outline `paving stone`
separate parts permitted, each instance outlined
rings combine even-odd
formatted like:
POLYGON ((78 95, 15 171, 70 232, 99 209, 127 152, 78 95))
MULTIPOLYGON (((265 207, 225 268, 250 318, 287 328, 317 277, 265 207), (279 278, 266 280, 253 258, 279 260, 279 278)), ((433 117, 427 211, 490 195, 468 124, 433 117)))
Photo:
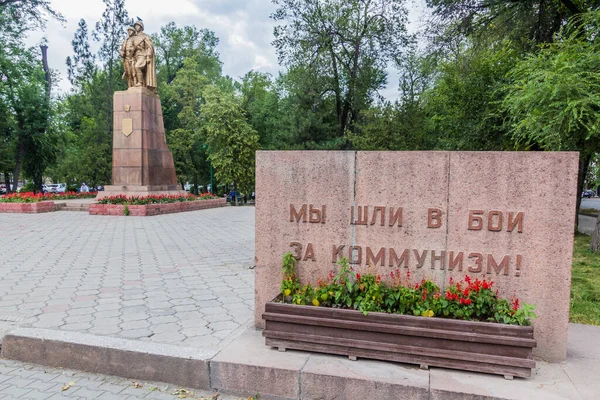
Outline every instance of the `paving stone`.
POLYGON ((201 326, 199 327, 195 327, 185 328, 180 330, 180 333, 186 336, 186 337, 190 337, 208 335, 212 334, 213 331, 207 327, 201 326))
POLYGON ((119 336, 127 338, 136 339, 138 339, 144 337, 148 337, 154 333, 149 330, 150 329, 134 329, 130 330, 123 330, 119 332, 119 336))
MULTIPOLYGON (((208 323, 231 322, 241 325, 252 317, 254 271, 247 269, 254 261, 254 211, 252 207, 233 207, 131 220, 97 217, 81 213, 56 212, 42 215, 0 214, 1 236, 9 240, 0 240, 0 254, 14 254, 14 260, 0 264, 0 312, 39 315, 25 318, 20 326, 68 330, 83 330, 93 334, 125 337, 146 334, 178 333, 181 329, 206 327, 208 323), (229 228, 233 223, 236 227, 235 233, 229 228), (35 230, 22 228, 35 225, 35 230)), ((210 333, 218 347, 227 332, 236 333, 236 329, 223 329, 210 333)), ((165 334, 165 343, 183 344, 188 337, 183 334, 178 343, 165 334)))
POLYGON ((120 324, 121 329, 125 330, 138 329, 147 328, 151 326, 151 323, 145 320, 140 320, 136 321, 127 321, 120 324))
POLYGON ((205 314, 206 315, 210 315, 225 314, 229 311, 221 307, 203 308, 205 307, 201 308, 201 312, 205 314))
POLYGON ((208 325, 208 321, 206 319, 200 318, 194 318, 196 319, 182 320, 177 323, 182 327, 185 328, 200 327, 204 327, 208 325))
POLYGON ((90 314, 86 315, 79 315, 66 317, 64 320, 66 324, 80 323, 89 322, 93 320, 94 316, 90 314))

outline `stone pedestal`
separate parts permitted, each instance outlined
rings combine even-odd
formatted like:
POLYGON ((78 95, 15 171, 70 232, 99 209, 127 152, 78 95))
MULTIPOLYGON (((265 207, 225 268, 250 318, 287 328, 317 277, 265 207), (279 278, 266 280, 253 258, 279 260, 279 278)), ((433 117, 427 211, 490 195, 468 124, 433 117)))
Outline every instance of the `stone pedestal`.
POLYGON ((113 135, 113 150, 112 185, 105 187, 105 191, 99 193, 98 198, 122 194, 128 196, 142 196, 158 194, 180 194, 185 193, 177 182, 172 154, 167 145, 165 134, 160 100, 156 93, 144 87, 135 87, 127 90, 115 92, 113 111, 114 118, 113 135))

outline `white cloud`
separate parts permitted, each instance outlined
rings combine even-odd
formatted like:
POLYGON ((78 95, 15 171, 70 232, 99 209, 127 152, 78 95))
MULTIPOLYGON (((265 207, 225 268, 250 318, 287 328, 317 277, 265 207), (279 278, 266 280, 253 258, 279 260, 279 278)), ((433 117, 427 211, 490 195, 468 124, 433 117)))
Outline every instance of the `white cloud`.
MULTIPOLYGON (((213 30, 220 40, 218 48, 223 66, 224 73, 236 79, 244 75, 251 69, 276 75, 279 69, 275 52, 270 43, 273 39, 273 22, 269 17, 276 7, 268 0, 126 0, 126 6, 130 16, 143 18, 147 33, 157 32, 161 26, 173 20, 178 26, 192 25, 213 30)), ((47 38, 49 47, 48 54, 50 66, 62 75, 58 86, 63 92, 69 89, 65 63, 66 57, 72 54, 71 41, 81 18, 85 19, 91 31, 102 16, 105 4, 100 0, 51 0, 52 7, 62 13, 68 21, 64 26, 54 21, 49 21, 46 32, 33 32, 28 39, 29 45, 37 45, 43 36, 47 38)), ((390 68, 389 84, 384 93, 387 98, 395 99, 397 91, 397 73, 390 68)), ((409 0, 408 4, 412 10, 410 16, 411 21, 415 21, 421 13, 423 0, 409 0)), ((409 28, 413 32, 416 28, 414 22, 409 28)))

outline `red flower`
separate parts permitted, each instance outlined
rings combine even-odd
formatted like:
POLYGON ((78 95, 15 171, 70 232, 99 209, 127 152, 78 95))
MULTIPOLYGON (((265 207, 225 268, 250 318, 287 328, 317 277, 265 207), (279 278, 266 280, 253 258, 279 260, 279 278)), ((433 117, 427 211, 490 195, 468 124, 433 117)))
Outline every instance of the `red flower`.
POLYGON ((357 281, 360 281, 361 277, 360 273, 356 273, 356 277, 357 281))
POLYGON ((515 311, 519 309, 520 307, 520 302, 518 298, 514 297, 513 296, 512 303, 512 309, 515 311))

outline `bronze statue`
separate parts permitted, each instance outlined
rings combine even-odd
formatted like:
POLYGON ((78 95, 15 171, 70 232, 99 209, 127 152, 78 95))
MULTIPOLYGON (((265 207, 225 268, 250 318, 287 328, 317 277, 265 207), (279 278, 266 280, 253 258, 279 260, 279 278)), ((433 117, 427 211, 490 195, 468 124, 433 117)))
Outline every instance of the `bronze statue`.
POLYGON ((121 50, 121 56, 124 61, 124 66, 125 72, 123 76, 124 81, 127 78, 129 88, 144 86, 151 90, 156 90, 155 54, 153 43, 151 37, 143 32, 144 26, 142 21, 136 21, 133 26, 128 28, 128 33, 129 37, 123 42, 121 50))
POLYGON ((132 87, 136 85, 137 81, 135 73, 135 69, 133 64, 134 50, 133 36, 134 36, 136 32, 134 26, 127 27, 128 34, 128 38, 124 40, 121 47, 120 54, 121 58, 123 58, 124 70, 123 74, 122 79, 128 81, 128 87, 132 87))

